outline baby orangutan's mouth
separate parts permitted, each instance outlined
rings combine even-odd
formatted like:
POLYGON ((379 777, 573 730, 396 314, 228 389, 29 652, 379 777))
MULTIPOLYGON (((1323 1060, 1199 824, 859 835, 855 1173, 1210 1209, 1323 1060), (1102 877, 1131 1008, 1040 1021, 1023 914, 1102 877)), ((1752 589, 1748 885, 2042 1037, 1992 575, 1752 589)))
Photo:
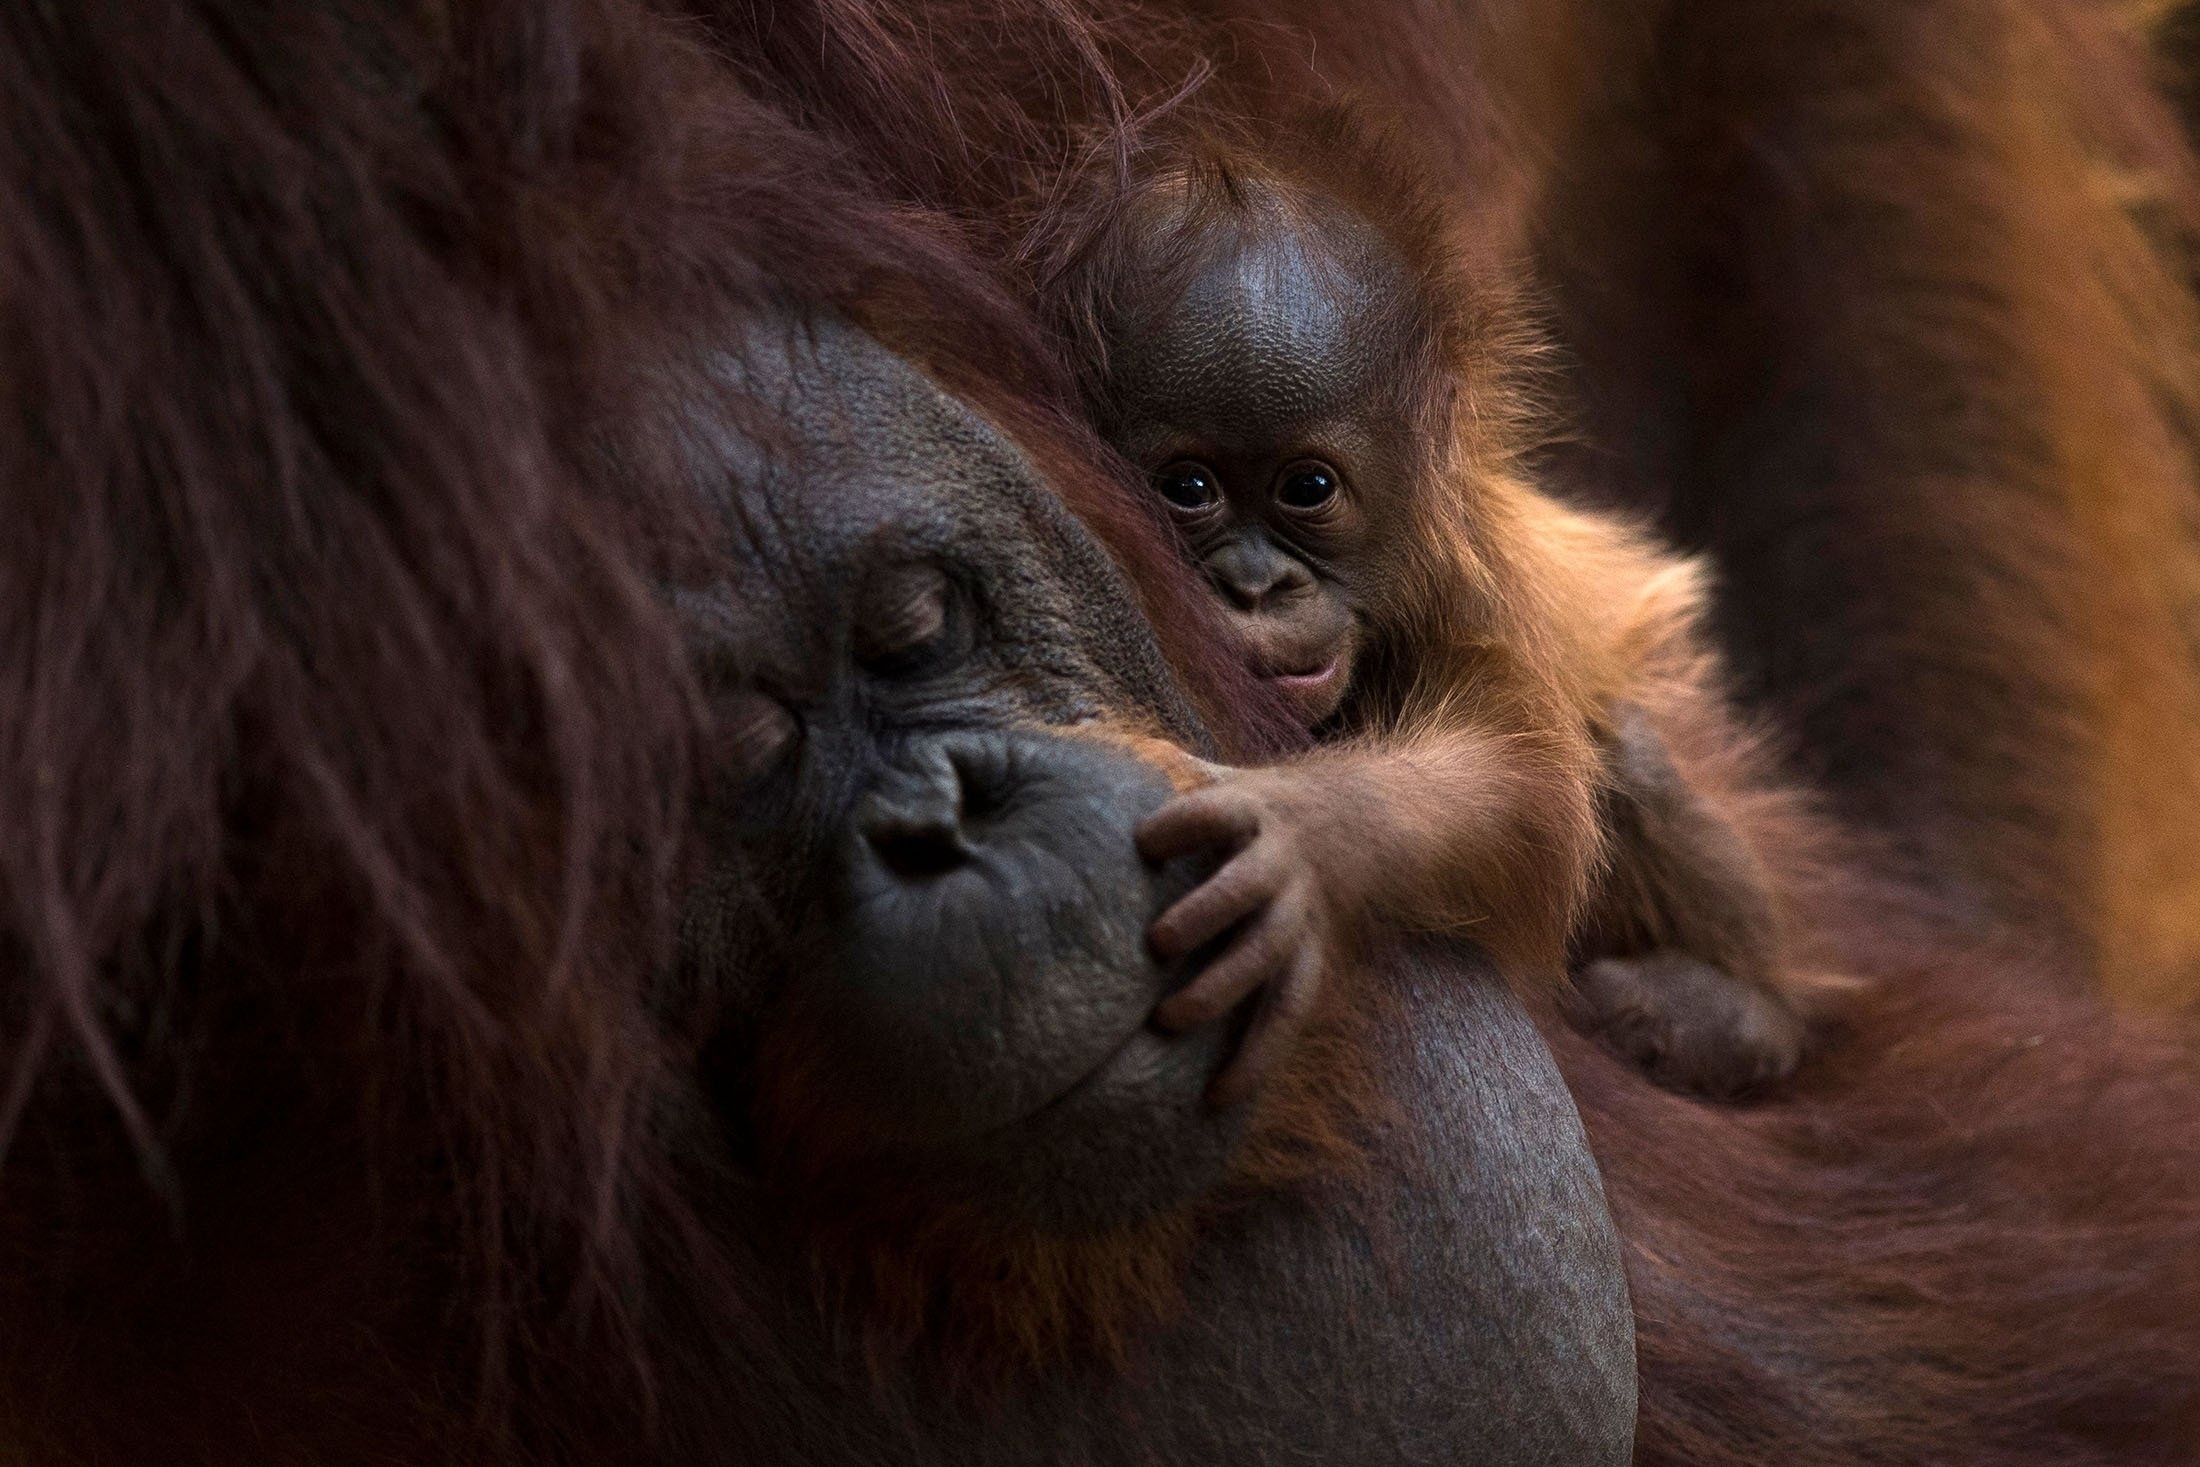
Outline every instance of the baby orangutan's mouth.
POLYGON ((1345 658, 1337 655, 1312 667, 1281 671, 1261 668, 1262 676, 1298 713, 1303 723, 1310 728, 1326 720, 1342 702, 1347 678, 1345 658))
POLYGON ((1333 659, 1318 667, 1307 671, 1270 673, 1269 678, 1280 689, 1296 694, 1323 691, 1337 677, 1338 663, 1333 659))
POLYGON ((1247 618, 1245 646, 1249 668, 1293 710, 1305 728, 1311 729, 1333 716, 1348 696, 1355 669, 1358 640, 1351 626, 1278 624, 1278 618, 1247 618))

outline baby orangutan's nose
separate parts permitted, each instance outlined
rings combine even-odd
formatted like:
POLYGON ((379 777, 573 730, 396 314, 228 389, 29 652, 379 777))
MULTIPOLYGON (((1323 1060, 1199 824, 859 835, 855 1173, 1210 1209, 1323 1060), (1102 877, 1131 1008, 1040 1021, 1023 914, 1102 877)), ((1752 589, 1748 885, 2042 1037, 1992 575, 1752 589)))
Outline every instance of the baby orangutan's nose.
POLYGON ((1313 588, 1314 578, 1305 565, 1264 536, 1242 536, 1217 548, 1205 558, 1205 568, 1213 581, 1235 608, 1246 613, 1268 610, 1313 588))

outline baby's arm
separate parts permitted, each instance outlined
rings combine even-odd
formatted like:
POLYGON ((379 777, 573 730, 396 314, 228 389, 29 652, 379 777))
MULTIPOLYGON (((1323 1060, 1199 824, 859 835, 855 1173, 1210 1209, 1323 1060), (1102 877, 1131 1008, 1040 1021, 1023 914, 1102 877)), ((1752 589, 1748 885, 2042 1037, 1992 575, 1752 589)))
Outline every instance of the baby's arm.
POLYGON ((1457 930, 1481 944, 1507 973, 1522 981, 1562 981, 1564 948, 1591 864, 1595 837, 1591 785, 1581 761, 1555 742, 1467 727, 1397 739, 1353 741, 1271 769, 1216 770, 1214 783, 1173 799, 1137 833, 1142 854, 1153 861, 1203 850, 1230 853, 1215 874, 1157 918, 1150 937, 1159 955, 1172 959, 1220 941, 1214 960, 1156 1011, 1157 1023, 1181 1030, 1220 1019, 1257 991, 1266 991, 1237 1056, 1215 1086, 1218 1104, 1254 1092, 1310 1016, 1325 978, 1358 956, 1375 927, 1457 930))
POLYGON ((1805 1022, 1781 984, 1780 930, 1771 879, 1751 850, 1738 823, 1747 803, 1723 802, 1677 767, 1664 738, 1643 709, 1623 703, 1613 711, 1600 809, 1605 836, 1606 866, 1575 940, 1577 1015, 1583 1024, 1672 1088, 1717 1095, 1735 1095, 1787 1078, 1802 1054, 1805 1022))

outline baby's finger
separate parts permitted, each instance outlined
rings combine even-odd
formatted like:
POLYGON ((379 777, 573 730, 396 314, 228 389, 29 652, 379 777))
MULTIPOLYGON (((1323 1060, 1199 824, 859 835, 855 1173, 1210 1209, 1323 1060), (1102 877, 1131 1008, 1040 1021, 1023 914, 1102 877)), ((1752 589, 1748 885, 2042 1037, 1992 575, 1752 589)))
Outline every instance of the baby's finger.
POLYGON ((1209 1089, 1209 1103, 1225 1109, 1251 1097, 1267 1084, 1290 1051, 1313 1010, 1322 977, 1323 959, 1319 946, 1308 941, 1291 956, 1285 979, 1270 987, 1235 1056, 1209 1089))
POLYGON ((1272 854, 1257 843, 1223 865, 1218 871, 1162 913, 1150 927, 1149 942, 1158 956, 1169 960, 1189 954, 1271 900, 1281 885, 1281 873, 1272 854))
POLYGON ((1226 786, 1213 786, 1174 798, 1138 826, 1134 838, 1140 855, 1155 862, 1220 846, 1236 848, 1248 843, 1259 830, 1259 811, 1241 793, 1226 786))
POLYGON ((1274 978, 1292 958, 1299 924, 1288 922, 1271 909, 1244 931, 1209 966, 1155 1008, 1154 1019, 1164 1029, 1185 1030, 1219 1019, 1262 984, 1274 978))

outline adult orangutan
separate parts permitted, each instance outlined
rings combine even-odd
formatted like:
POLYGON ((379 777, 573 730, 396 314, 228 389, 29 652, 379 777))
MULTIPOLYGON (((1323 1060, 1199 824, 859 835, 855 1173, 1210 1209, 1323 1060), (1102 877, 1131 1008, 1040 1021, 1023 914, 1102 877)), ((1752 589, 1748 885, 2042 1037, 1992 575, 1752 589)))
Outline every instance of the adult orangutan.
MULTIPOLYGON (((85 5, 0 11, 0 483, 14 512, 0 546, 1 930, 0 1445, 33 1461, 1586 1461, 1699 1462, 2176 1461, 2195 1456, 2200 1089, 2188 1056, 1971 943, 1937 887, 1821 919, 1888 986, 1784 1106, 1743 1113, 1668 1098, 1552 1029, 1587 1142, 1534 1030, 1463 950, 1414 947, 1356 975, 1252 1106, 1218 1112, 1200 1094, 1236 1038, 1222 1025, 1164 1038, 1143 1017, 1187 973, 1143 952, 1145 922, 1199 873, 1139 862, 1127 836, 1182 763, 1283 744, 1228 659, 1200 656, 1205 610, 1127 485, 1108 481, 977 213, 926 210, 909 159, 1045 211, 987 129, 1135 78, 1107 50, 1204 44, 1197 28, 1060 29, 1060 8, 943 14, 931 36, 989 61, 962 70, 888 44, 907 11, 835 10, 819 79, 625 0, 520 9, 85 5), (863 97, 945 109, 947 131, 901 128, 902 158, 834 122, 863 97), (849 54, 910 86, 869 93, 849 54)), ((1300 39, 1273 33, 1279 78, 1300 39)))
MULTIPOLYGON (((24 500, 4 579, 23 613, 6 645, 9 1104, 0 1441, 29 1460, 1029 1461, 1045 1453, 1266 1458, 1285 1448, 1621 1462, 1633 1425, 1632 1339, 1616 1242, 1572 1108, 1534 1031, 1466 957, 1432 951, 1395 969, 1443 995, 1354 1066, 1367 1126, 1333 1080, 1254 1119, 1203 1104, 1225 1035, 1151 1036, 1144 1015, 1185 971, 1144 955, 1143 923, 1185 870, 1147 871, 1126 832, 1169 786, 1135 751, 1164 736, 1210 753, 1120 575, 995 427, 800 294, 861 309, 937 352, 943 376, 1038 359, 1031 334, 950 251, 861 195, 832 154, 743 97, 680 32, 631 7, 568 12, 569 31, 454 13, 450 33, 314 19, 253 31, 97 8, 7 17, 6 92, 49 149, 9 182, 6 480, 24 500), (1352 1148, 1385 1108, 1393 1165, 1348 1188, 1352 1148), (685 957, 666 960, 677 884, 685 957)), ((1070 464, 1085 445, 997 386, 990 405, 1070 464)))

